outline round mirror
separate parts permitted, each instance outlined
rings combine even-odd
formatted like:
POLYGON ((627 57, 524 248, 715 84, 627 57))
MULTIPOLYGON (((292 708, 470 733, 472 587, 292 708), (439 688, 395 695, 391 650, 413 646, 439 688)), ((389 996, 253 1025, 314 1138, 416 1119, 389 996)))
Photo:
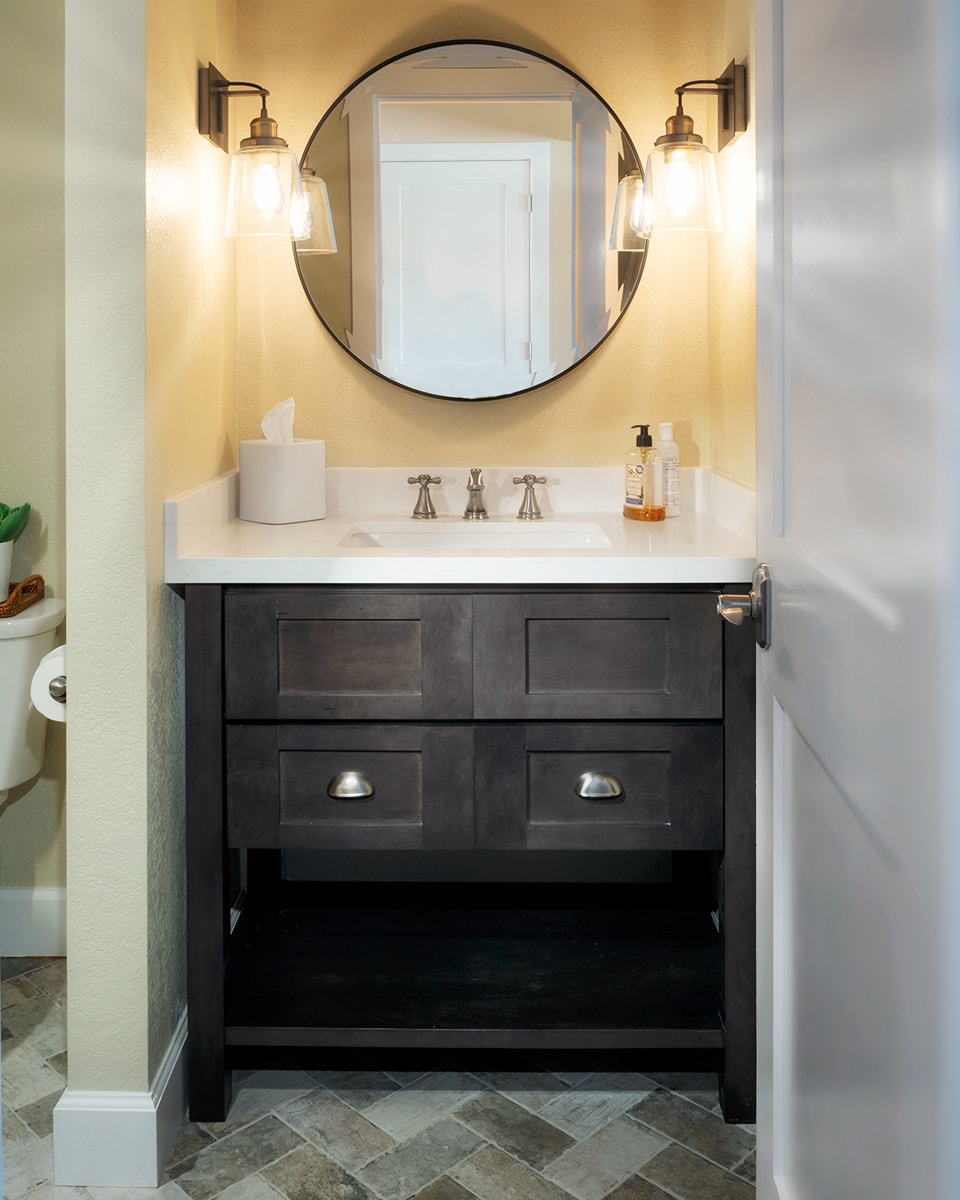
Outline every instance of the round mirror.
POLYGON ((608 249, 617 185, 626 172, 641 170, 635 147, 617 118, 585 82, 549 59, 510 45, 473 41, 427 45, 392 59, 364 75, 336 101, 314 130, 300 163, 326 182, 337 247, 335 254, 308 241, 294 245, 299 274, 314 309, 331 334, 361 365, 407 389, 443 399, 480 400, 522 393, 560 377, 594 351, 622 316, 639 282, 647 251, 616 252, 608 249))

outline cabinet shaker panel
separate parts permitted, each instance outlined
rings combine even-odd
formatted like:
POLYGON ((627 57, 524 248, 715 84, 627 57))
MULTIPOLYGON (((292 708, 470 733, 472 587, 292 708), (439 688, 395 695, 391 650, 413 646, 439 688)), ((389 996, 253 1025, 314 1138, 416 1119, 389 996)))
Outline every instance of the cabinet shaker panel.
POLYGON ((717 719, 722 717, 722 641, 714 597, 709 594, 626 593, 570 593, 490 594, 475 597, 475 716, 492 719, 717 719))
POLYGON ((237 719, 415 720, 470 717, 472 702, 470 597, 445 594, 372 593, 347 589, 251 590, 228 591, 225 597, 226 628, 225 657, 227 715, 237 719))

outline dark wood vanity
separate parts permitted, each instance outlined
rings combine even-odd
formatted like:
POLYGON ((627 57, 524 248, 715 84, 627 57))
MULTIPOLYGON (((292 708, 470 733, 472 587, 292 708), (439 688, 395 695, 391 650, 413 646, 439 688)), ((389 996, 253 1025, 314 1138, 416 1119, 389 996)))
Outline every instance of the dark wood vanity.
POLYGON ((721 1061, 721 1102, 728 1121, 753 1120, 755 1103, 754 836, 754 643, 748 629, 728 626, 716 615, 716 593, 750 586, 458 586, 186 585, 186 650, 190 1112, 193 1120, 222 1120, 229 1104, 231 1067, 321 1060, 335 1049, 659 1052, 659 1056, 712 1050, 721 1061), (290 879, 284 852, 316 853, 322 869, 312 878, 290 879), (323 862, 364 863, 363 878, 323 877, 323 862), (399 880, 391 867, 402 854, 415 869, 399 880))

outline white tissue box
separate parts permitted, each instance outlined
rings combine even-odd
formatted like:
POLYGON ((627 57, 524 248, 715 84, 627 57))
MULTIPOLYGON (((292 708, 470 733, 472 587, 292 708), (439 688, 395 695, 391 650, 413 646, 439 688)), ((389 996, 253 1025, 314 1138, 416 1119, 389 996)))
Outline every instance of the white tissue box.
POLYGON ((288 443, 274 443, 261 439, 239 441, 239 517, 246 521, 276 524, 318 520, 326 517, 325 472, 325 441, 313 439, 296 439, 288 443))

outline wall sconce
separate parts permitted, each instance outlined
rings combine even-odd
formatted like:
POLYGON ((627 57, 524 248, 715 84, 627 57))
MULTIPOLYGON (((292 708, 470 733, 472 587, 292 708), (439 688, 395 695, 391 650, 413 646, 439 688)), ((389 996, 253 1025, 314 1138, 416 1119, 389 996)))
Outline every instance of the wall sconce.
POLYGON ((241 140, 239 150, 232 158, 225 231, 227 237, 280 236, 295 240, 312 238, 311 214, 319 207, 325 207, 327 229, 322 242, 335 252, 336 247, 324 181, 314 177, 309 194, 305 194, 296 155, 278 134, 277 122, 267 113, 266 99, 270 92, 256 84, 228 80, 211 64, 199 70, 198 105, 198 125, 200 132, 225 152, 229 152, 228 101, 231 97, 260 95, 261 113, 250 122, 250 137, 241 140))
POLYGON ((677 88, 678 103, 676 113, 666 120, 666 134, 658 138, 648 158, 643 175, 635 171, 624 177, 618 187, 610 248, 620 250, 637 250, 645 248, 645 239, 655 233, 685 231, 722 233, 722 222, 713 154, 694 131, 694 121, 682 111, 682 98, 685 93, 718 95, 718 150, 722 150, 739 133, 746 129, 746 70, 734 60, 721 77, 711 80, 692 80, 677 88))

